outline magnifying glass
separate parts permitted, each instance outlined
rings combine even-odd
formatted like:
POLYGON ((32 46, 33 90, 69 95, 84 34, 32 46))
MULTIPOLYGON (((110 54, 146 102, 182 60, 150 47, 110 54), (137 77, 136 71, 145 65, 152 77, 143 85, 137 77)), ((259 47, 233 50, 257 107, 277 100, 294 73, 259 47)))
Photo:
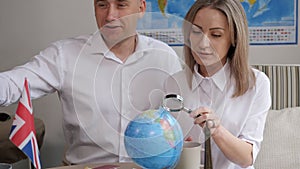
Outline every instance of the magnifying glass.
MULTIPOLYGON (((189 114, 194 110, 189 109, 184 106, 184 101, 183 97, 177 94, 168 94, 164 97, 162 107, 166 110, 170 112, 175 112, 184 111, 188 113, 189 114)), ((198 114, 195 118, 202 116, 200 115, 202 114, 198 114)))
MULTIPOLYGON (((190 114, 193 111, 190 109, 185 107, 183 97, 179 96, 181 95, 173 94, 169 94, 164 97, 162 107, 166 110, 170 112, 178 112, 183 110, 184 111, 190 114)), ((204 128, 205 136, 205 166, 204 164, 205 168, 213 169, 212 168, 212 161, 211 152, 210 135, 210 130, 208 124, 209 123, 206 123, 206 127, 204 128)), ((201 116, 201 114, 199 114, 193 118, 197 118, 201 116)), ((208 121, 212 121, 212 122, 214 121, 210 120, 208 121)))

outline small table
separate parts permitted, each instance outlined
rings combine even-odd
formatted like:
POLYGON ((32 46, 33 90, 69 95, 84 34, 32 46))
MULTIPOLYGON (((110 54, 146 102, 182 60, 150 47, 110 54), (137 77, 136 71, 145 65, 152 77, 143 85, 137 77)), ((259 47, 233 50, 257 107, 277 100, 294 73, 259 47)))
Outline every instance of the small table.
POLYGON ((52 168, 47 168, 50 169, 85 169, 86 167, 98 169, 142 169, 142 168, 133 163, 101 163, 97 164, 83 164, 79 165, 65 166, 56 167, 52 168))

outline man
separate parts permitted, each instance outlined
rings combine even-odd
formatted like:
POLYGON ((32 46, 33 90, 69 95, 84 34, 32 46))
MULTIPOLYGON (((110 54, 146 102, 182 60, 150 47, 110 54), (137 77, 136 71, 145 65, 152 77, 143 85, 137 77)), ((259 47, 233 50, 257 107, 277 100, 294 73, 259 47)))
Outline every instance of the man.
POLYGON ((132 1, 130 0, 118 0, 114 1, 110 0, 95 0, 94 3, 95 8, 95 12, 98 28, 99 28, 106 43, 106 44, 110 49, 121 61, 125 61, 130 54, 132 54, 136 47, 135 42, 136 38, 135 33, 136 23, 139 16, 145 12, 146 6, 146 2, 141 0, 132 1))
POLYGON ((20 98, 23 82, 26 76, 30 84, 31 97, 35 99, 54 92, 58 92, 64 114, 63 119, 63 127, 67 145, 64 162, 66 165, 94 162, 122 162, 130 160, 127 156, 123 141, 123 134, 129 121, 138 113, 148 109, 158 107, 163 94, 161 90, 165 78, 181 69, 176 53, 167 45, 154 39, 137 34, 136 29, 137 20, 146 12, 146 0, 94 0, 95 15, 99 31, 92 35, 73 38, 57 41, 34 57, 30 62, 6 72, 0 73, 0 105, 4 106, 16 102, 20 98))

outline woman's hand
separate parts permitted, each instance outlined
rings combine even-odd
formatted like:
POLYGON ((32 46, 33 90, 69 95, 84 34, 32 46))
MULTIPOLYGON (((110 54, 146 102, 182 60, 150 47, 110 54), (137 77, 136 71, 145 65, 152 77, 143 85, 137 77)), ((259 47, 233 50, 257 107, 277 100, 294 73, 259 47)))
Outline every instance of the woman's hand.
POLYGON ((207 127, 209 128, 212 135, 215 131, 220 125, 220 120, 217 116, 210 108, 205 107, 201 107, 193 111, 190 115, 193 119, 194 117, 194 124, 197 124, 201 126, 202 128, 207 127))
POLYGON ((220 120, 214 112, 210 109, 206 107, 201 107, 193 111, 190 115, 193 119, 194 117, 194 123, 199 125, 203 128, 207 127, 210 129, 210 133, 214 141, 219 148, 228 159, 233 162, 241 166, 246 167, 252 164, 253 162, 252 153, 252 144, 240 139, 233 135, 225 128, 220 124, 220 120))

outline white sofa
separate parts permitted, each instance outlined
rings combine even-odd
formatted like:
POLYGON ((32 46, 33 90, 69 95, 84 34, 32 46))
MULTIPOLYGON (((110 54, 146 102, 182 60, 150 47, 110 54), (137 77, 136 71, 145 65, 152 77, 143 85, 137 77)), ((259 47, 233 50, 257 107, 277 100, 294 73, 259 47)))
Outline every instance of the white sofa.
POLYGON ((300 107, 293 107, 291 108, 286 108, 278 110, 270 110, 267 117, 264 134, 264 139, 261 146, 261 149, 254 165, 256 169, 300 169, 300 135, 299 131, 300 127, 300 107))
POLYGON ((266 64, 254 65, 252 66, 264 72, 269 77, 271 84, 272 107, 268 114, 265 126, 264 137, 259 154, 254 165, 256 169, 300 169, 300 134, 298 130, 300 129, 300 65, 292 65, 280 64, 278 65, 266 64))

